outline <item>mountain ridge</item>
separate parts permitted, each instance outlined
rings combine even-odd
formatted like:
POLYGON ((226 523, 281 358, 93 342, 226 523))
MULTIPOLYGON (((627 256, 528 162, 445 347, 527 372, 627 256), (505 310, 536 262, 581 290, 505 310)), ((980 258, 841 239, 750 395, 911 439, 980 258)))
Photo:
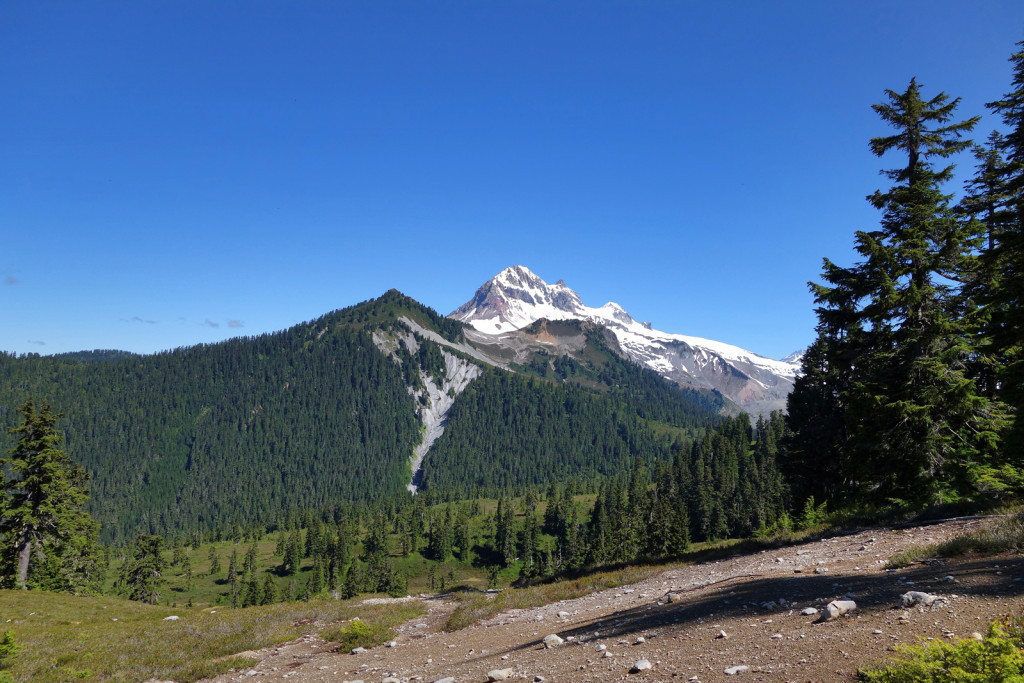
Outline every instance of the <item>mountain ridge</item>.
POLYGON ((614 333, 624 356, 679 385, 717 390, 748 412, 762 415, 783 408, 799 369, 799 352, 781 360, 770 359, 734 345, 694 336, 662 332, 654 329, 650 323, 636 321, 620 304, 609 302, 598 308, 586 306, 579 295, 562 280, 550 285, 525 266, 516 265, 506 268, 479 287, 471 299, 450 313, 448 317, 467 324, 480 333, 497 337, 521 330, 540 319, 557 320, 574 319, 591 321, 605 326, 614 333))

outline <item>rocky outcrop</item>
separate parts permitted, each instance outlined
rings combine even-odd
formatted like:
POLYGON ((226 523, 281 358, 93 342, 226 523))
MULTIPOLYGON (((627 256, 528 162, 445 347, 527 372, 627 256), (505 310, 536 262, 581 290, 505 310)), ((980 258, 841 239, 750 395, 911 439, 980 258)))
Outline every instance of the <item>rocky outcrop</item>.
MULTIPOLYGON (((443 377, 433 377, 420 369, 416 369, 422 388, 407 386, 417 403, 417 414, 423 426, 423 437, 411 456, 412 464, 412 476, 407 488, 415 494, 422 478, 422 467, 425 456, 431 447, 444 432, 447 416, 458 395, 481 373, 481 368, 471 361, 442 349, 441 354, 445 362, 445 372, 443 377)), ((378 331, 373 334, 374 343, 384 352, 392 356, 398 362, 402 362, 395 352, 401 343, 413 354, 417 352, 423 337, 410 329, 407 334, 394 336, 378 331)))

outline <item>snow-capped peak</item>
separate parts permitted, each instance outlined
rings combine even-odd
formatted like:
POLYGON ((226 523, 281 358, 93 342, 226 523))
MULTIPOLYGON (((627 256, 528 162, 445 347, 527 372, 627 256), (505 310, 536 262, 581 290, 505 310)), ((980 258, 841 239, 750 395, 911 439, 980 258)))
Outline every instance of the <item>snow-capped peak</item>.
POLYGON ((626 356, 674 381, 718 389, 741 405, 761 402, 784 400, 800 367, 798 363, 770 359, 732 345, 697 337, 661 332, 652 328, 650 324, 636 321, 617 303, 609 302, 598 308, 585 306, 578 295, 561 280, 551 286, 525 266, 517 265, 505 269, 479 288, 472 299, 449 315, 487 334, 503 334, 525 327, 540 319, 557 320, 574 319, 591 321, 605 326, 615 334, 626 356), (743 389, 731 392, 703 379, 711 372, 724 373, 724 382, 735 384, 736 373, 747 379, 743 389))

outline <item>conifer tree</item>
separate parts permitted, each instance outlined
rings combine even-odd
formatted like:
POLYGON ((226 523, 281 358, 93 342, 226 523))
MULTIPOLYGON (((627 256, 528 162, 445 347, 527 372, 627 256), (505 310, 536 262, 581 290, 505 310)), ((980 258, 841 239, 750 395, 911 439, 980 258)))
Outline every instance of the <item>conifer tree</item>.
POLYGON ((1011 55, 1012 75, 1011 90, 998 100, 987 105, 990 110, 999 116, 1008 130, 998 144, 1004 162, 998 173, 997 192, 988 200, 1002 209, 990 230, 993 241, 985 256, 995 282, 984 302, 991 311, 990 321, 986 329, 1000 366, 998 377, 1000 398, 1014 408, 1013 421, 1002 447, 1005 465, 1019 468, 1024 450, 1024 41, 1017 43, 1018 51, 1011 55))
POLYGON ((215 576, 220 572, 221 568, 220 556, 214 545, 211 544, 208 551, 209 567, 209 576, 215 576))
POLYGON ((0 585, 6 583, 22 589, 34 587, 79 593, 96 591, 102 579, 98 533, 99 527, 85 509, 88 497, 87 476, 83 468, 73 463, 58 446, 62 438, 55 426, 61 415, 53 412, 47 402, 37 411, 33 398, 29 398, 18 409, 24 420, 20 426, 8 429, 8 434, 18 435, 18 442, 0 461, 0 536, 6 540, 0 552, 0 572, 12 567, 11 577, 0 576, 0 585))
POLYGON ((163 539, 157 536, 140 535, 137 540, 130 559, 123 564, 118 583, 129 599, 156 604, 160 596, 159 589, 165 582, 163 575, 165 564, 163 557, 163 539))
POLYGON ((811 284, 818 307, 818 339, 806 357, 789 404, 794 433, 788 471, 797 474, 797 486, 835 499, 840 489, 872 502, 921 505, 970 495, 984 478, 992 476, 993 449, 1001 423, 998 409, 979 390, 963 361, 972 354, 970 334, 961 315, 955 278, 970 269, 973 226, 962 219, 940 187, 952 177, 952 165, 937 169, 933 164, 967 148, 971 143, 963 137, 979 119, 953 120, 959 100, 942 93, 926 101, 913 78, 905 92, 886 91, 887 101, 872 108, 896 133, 871 140, 871 152, 880 157, 892 151, 902 152, 906 163, 882 173, 894 182, 888 190, 875 192, 868 200, 883 213, 879 229, 856 234, 856 250, 863 260, 846 269, 825 260, 824 285, 811 284), (825 481, 815 490, 805 482, 809 471, 825 481))
POLYGON ((190 592, 194 586, 192 565, 190 557, 187 553, 182 561, 183 573, 185 580, 185 591, 190 592))
POLYGON ((260 604, 264 605, 273 604, 279 600, 279 593, 275 582, 270 572, 266 573, 262 588, 260 604))

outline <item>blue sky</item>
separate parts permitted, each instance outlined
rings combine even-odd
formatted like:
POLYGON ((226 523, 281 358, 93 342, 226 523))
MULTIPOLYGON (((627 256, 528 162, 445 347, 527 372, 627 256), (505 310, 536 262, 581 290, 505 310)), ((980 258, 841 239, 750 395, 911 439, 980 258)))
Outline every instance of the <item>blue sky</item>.
POLYGON ((885 183, 878 170, 900 162, 871 156, 867 140, 889 133, 869 107, 916 76, 927 97, 941 90, 962 98, 962 116, 986 115, 974 138, 982 140, 997 123, 982 106, 1010 89, 1009 56, 1024 37, 1024 3, 1013 1, 721 2, 616 1, 546 2, 225 2, 180 0, 59 2, 0 2, 0 351, 47 353, 104 347, 146 352, 277 330, 396 288, 445 314, 466 301, 480 285, 507 265, 523 264, 551 283, 562 278, 592 307, 612 300, 663 331, 709 337, 778 358, 811 342, 815 320, 806 282, 818 278, 822 256, 849 263, 854 230, 874 227, 879 217, 863 198, 885 183))

